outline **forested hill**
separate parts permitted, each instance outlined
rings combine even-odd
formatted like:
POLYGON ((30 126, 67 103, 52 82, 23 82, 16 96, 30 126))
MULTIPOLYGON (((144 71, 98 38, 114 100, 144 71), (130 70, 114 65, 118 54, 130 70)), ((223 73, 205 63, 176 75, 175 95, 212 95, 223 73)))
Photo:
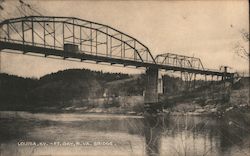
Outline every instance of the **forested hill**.
MULTIPOLYGON (((126 80, 130 79, 133 80, 134 76, 132 75, 117 73, 105 73, 96 71, 92 71, 84 69, 70 69, 46 75, 38 79, 24 78, 12 75, 4 74, 0 74, 0 105, 1 109, 9 109, 13 108, 18 109, 23 109, 25 104, 25 107, 34 107, 40 105, 54 105, 61 104, 70 100, 78 99, 82 99, 95 98, 103 97, 104 92, 110 89, 108 83, 118 81, 126 80)), ((143 89, 138 90, 138 85, 136 85, 137 81, 133 83, 130 87, 128 81, 125 88, 130 88, 129 94, 133 94, 133 90, 138 93, 143 91, 143 89), (136 87, 137 89, 130 89, 136 87)), ((119 92, 119 88, 111 88, 114 90, 109 94, 113 94, 113 92, 119 92)), ((124 92, 128 92, 125 89, 124 92)))

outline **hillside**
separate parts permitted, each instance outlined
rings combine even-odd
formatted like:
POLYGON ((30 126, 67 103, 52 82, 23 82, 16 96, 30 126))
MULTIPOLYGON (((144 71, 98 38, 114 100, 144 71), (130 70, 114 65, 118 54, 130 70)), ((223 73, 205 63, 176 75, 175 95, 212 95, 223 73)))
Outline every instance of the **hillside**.
MULTIPOLYGON (((146 78, 144 74, 140 75, 132 75, 117 73, 106 73, 81 69, 71 69, 49 74, 37 79, 24 78, 6 74, 0 74, 0 109, 5 110, 42 111, 49 111, 54 112, 69 111, 92 112, 106 112, 110 113, 117 112, 143 112, 143 93, 145 90, 145 86, 146 78)), ((218 82, 212 82, 196 81, 196 87, 190 87, 190 83, 185 82, 178 78, 164 76, 163 78, 165 94, 160 96, 160 100, 166 111, 184 113, 192 112, 195 113, 204 113, 202 114, 213 113, 220 114, 225 111, 240 106, 249 106, 249 78, 244 78, 237 80, 232 86, 229 82, 224 83, 220 81, 218 82)))
POLYGON ((37 109, 40 107, 54 107, 59 109, 68 105, 73 101, 77 101, 83 105, 85 104, 88 99, 95 99, 103 97, 104 93, 108 96, 114 95, 115 96, 119 96, 120 94, 127 95, 128 92, 131 95, 135 95, 142 94, 143 89, 138 89, 138 83, 140 83, 140 77, 135 77, 127 74, 113 73, 106 73, 81 69, 71 69, 69 70, 61 71, 44 76, 39 79, 24 78, 6 74, 0 74, 0 94, 1 102, 0 106, 1 110, 30 110, 37 109), (117 83, 117 85, 112 85, 112 83, 117 83), (129 82, 134 81, 131 83, 129 82))
POLYGON ((165 111, 180 114, 190 114, 195 115, 204 114, 216 116, 228 116, 226 115, 242 117, 242 121, 247 115, 250 120, 250 100, 249 77, 246 77, 236 80, 233 84, 229 82, 221 82, 211 83, 211 82, 206 85, 202 86, 196 88, 191 91, 184 91, 177 94, 173 94, 168 96, 162 96, 161 101, 165 109, 165 111))

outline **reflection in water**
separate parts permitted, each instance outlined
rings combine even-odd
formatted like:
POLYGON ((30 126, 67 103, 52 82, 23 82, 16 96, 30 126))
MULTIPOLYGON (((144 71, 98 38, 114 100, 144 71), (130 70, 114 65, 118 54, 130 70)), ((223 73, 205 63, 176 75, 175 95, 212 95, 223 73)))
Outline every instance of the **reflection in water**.
POLYGON ((185 116, 157 116, 148 114, 144 116, 144 130, 146 149, 145 149, 147 156, 163 156, 167 155, 174 156, 205 156, 209 155, 214 156, 235 156, 250 155, 250 133, 249 126, 235 119, 234 120, 226 118, 218 119, 213 118, 209 117, 185 116))
POLYGON ((162 116, 151 115, 149 114, 145 114, 144 117, 144 131, 146 146, 146 152, 148 156, 159 156, 160 152, 161 140, 161 136, 163 128, 163 120, 162 116))
POLYGON ((0 112, 0 155, 3 156, 51 155, 60 155, 64 154, 71 155, 104 155, 115 156, 119 155, 128 156, 126 155, 135 156, 241 156, 250 155, 250 134, 249 125, 242 122, 242 118, 226 119, 228 118, 217 119, 209 117, 193 116, 170 116, 159 116, 145 115, 144 118, 140 117, 130 117, 115 115, 53 114, 33 114, 25 112, 20 112, 16 113, 12 112, 6 113, 0 112), (17 147, 17 141, 53 142, 58 141, 74 142, 78 141, 87 142, 103 141, 112 142, 114 146, 76 146, 72 147, 48 146, 41 146, 37 147, 31 146, 17 147))
POLYGON ((249 127, 248 127, 243 124, 241 118, 239 121, 235 120, 231 120, 226 119, 218 121, 219 125, 220 132, 219 130, 220 149, 220 154, 223 155, 234 155, 231 153, 239 152, 236 154, 241 155, 239 154, 246 155, 250 155, 250 138, 249 140, 250 131, 249 127), (244 146, 248 145, 248 151, 244 149, 244 146), (238 147, 237 149, 234 147, 238 147))

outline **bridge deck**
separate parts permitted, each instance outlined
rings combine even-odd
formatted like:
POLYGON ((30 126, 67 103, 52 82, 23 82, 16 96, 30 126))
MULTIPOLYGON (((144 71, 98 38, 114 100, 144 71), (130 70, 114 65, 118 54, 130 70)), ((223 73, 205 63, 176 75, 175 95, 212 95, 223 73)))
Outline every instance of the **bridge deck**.
POLYGON ((29 45, 22 45, 24 44, 10 42, 0 41, 0 50, 6 49, 15 50, 34 53, 43 54, 46 56, 50 55, 57 56, 64 58, 74 58, 84 60, 89 60, 99 62, 106 62, 112 64, 121 64, 125 66, 130 66, 143 67, 148 68, 146 67, 151 67, 160 69, 177 71, 184 72, 199 74, 206 75, 221 76, 232 77, 234 73, 227 73, 209 70, 205 70, 189 68, 178 67, 176 66, 164 65, 146 62, 142 62, 131 60, 121 59, 102 56, 94 55, 83 53, 77 53, 69 52, 62 50, 47 48, 29 45))

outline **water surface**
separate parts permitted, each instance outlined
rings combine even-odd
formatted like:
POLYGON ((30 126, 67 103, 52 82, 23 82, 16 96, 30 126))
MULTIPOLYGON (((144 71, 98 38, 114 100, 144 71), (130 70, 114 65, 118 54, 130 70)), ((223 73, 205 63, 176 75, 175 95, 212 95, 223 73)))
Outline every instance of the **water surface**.
POLYGON ((250 132, 247 126, 236 120, 218 119, 209 117, 193 116, 160 116, 156 117, 152 116, 146 116, 142 117, 138 116, 109 115, 93 114, 54 114, 38 113, 34 114, 26 112, 0 112, 0 128, 1 156, 57 155, 64 156, 62 155, 78 156, 82 155, 91 156, 97 155, 120 156, 152 156, 156 155, 169 156, 239 156, 250 155, 250 132))

